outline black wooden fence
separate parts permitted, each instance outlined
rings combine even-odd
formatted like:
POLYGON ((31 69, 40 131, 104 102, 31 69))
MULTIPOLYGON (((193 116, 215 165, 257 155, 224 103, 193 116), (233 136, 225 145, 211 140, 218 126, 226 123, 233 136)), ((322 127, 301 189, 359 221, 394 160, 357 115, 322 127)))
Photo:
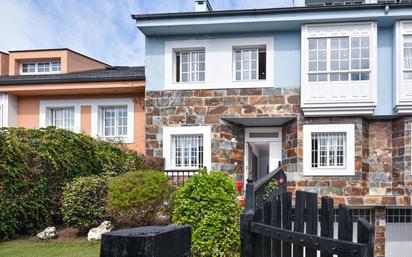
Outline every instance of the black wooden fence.
MULTIPOLYGON (((302 257, 305 250, 305 257, 317 257, 317 250, 321 252, 321 257, 331 257, 335 255, 342 257, 373 257, 374 228, 366 219, 360 218, 358 224, 357 242, 353 242, 353 222, 351 209, 345 205, 339 205, 338 230, 338 239, 333 239, 334 227, 333 199, 329 197, 322 197, 320 213, 318 209, 318 194, 300 191, 296 192, 295 209, 292 208, 292 193, 286 191, 282 186, 276 189, 260 206, 255 204, 255 189, 252 181, 248 181, 246 188, 246 201, 247 205, 245 213, 241 217, 241 257, 302 257), (318 231, 318 222, 320 223, 320 231, 318 231)), ((276 172, 282 172, 281 168, 276 172)))

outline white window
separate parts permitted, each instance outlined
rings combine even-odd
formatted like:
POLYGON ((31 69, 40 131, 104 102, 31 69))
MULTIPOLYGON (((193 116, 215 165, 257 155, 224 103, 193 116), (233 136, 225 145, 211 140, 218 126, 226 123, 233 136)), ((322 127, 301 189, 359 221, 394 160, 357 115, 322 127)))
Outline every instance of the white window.
POLYGON ((82 126, 82 107, 85 106, 91 107, 91 125, 90 129, 91 136, 111 142, 120 142, 128 144, 134 143, 134 119, 135 109, 133 100, 129 98, 107 98, 105 99, 75 99, 53 100, 41 100, 39 114, 39 127, 46 127, 52 125, 62 128, 69 129, 75 132, 84 132, 82 126))
POLYGON ((308 68, 308 82, 315 82, 340 81, 351 81, 370 80, 370 55, 371 57, 370 40, 371 40, 369 36, 346 36, 344 37, 330 37, 308 38, 308 68))
POLYGON ((203 135, 172 135, 172 166, 176 168, 203 168, 203 135))
POLYGON ((337 133, 335 132, 315 132, 311 134, 312 166, 312 168, 328 167, 332 168, 343 167, 345 166, 346 154, 345 150, 346 138, 346 133, 342 132, 337 133))
POLYGON ((175 70, 176 72, 176 82, 205 82, 205 50, 196 50, 194 51, 180 51, 176 52, 175 70))
POLYGON ((29 62, 21 63, 20 67, 20 73, 24 75, 37 74, 45 74, 60 73, 61 69, 61 62, 59 61, 49 61, 45 62, 41 61, 43 62, 29 62))
POLYGON ((58 128, 74 131, 74 107, 64 107, 60 108, 49 108, 48 115, 49 115, 48 120, 49 120, 48 125, 50 126, 54 126, 58 128))
POLYGON ((314 176, 319 175, 329 176, 354 175, 354 153, 355 146, 354 145, 354 124, 329 124, 327 125, 304 125, 303 131, 304 135, 304 162, 303 171, 304 175, 310 175, 314 176))
POLYGON ((4 123, 3 118, 4 117, 3 112, 3 105, 4 104, 0 103, 0 127, 4 127, 4 123))
POLYGON ((102 137, 107 138, 121 138, 127 136, 128 130, 127 123, 128 125, 127 119, 128 117, 127 106, 111 106, 109 107, 101 107, 102 119, 102 137))
POLYGON ((165 165, 167 170, 197 170, 202 167, 211 168, 211 128, 206 126, 198 126, 194 127, 163 127, 163 153, 165 160, 165 165))
POLYGON ((246 48, 244 49, 234 49, 234 57, 235 79, 237 81, 260 80, 266 79, 266 50, 263 48, 246 48))

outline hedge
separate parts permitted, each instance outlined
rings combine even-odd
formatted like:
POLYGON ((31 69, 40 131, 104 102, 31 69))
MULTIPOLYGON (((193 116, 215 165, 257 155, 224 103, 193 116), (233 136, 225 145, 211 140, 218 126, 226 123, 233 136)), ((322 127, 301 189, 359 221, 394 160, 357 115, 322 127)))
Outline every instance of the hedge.
POLYGON ((50 127, 44 129, 0 128, 0 240, 8 239, 24 234, 33 234, 48 225, 57 224, 63 220, 60 211, 60 198, 63 185, 76 177, 85 176, 108 172, 122 173, 140 168, 141 162, 137 153, 125 151, 115 145, 98 141, 88 136, 50 127))

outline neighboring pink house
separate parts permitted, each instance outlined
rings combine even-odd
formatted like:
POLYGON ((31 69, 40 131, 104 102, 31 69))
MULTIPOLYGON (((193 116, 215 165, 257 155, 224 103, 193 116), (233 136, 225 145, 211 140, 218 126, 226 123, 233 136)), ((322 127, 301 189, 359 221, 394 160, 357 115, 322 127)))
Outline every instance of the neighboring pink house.
POLYGON ((19 127, 34 128, 54 126, 84 133, 103 140, 126 142, 129 148, 144 153, 145 117, 143 107, 145 84, 144 67, 115 67, 68 49, 51 49, 12 51, 8 53, 0 52, 0 126, 7 127, 19 127))

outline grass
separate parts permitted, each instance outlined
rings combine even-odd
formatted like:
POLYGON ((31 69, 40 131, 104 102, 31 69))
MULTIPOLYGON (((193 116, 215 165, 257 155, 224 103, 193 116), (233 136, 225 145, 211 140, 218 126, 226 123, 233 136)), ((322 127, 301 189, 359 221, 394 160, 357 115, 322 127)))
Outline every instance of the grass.
POLYGON ((56 241, 41 242, 37 241, 27 240, 17 240, 9 242, 0 243, 0 257, 69 257, 98 257, 100 252, 100 241, 94 242, 82 241, 78 240, 56 241))

